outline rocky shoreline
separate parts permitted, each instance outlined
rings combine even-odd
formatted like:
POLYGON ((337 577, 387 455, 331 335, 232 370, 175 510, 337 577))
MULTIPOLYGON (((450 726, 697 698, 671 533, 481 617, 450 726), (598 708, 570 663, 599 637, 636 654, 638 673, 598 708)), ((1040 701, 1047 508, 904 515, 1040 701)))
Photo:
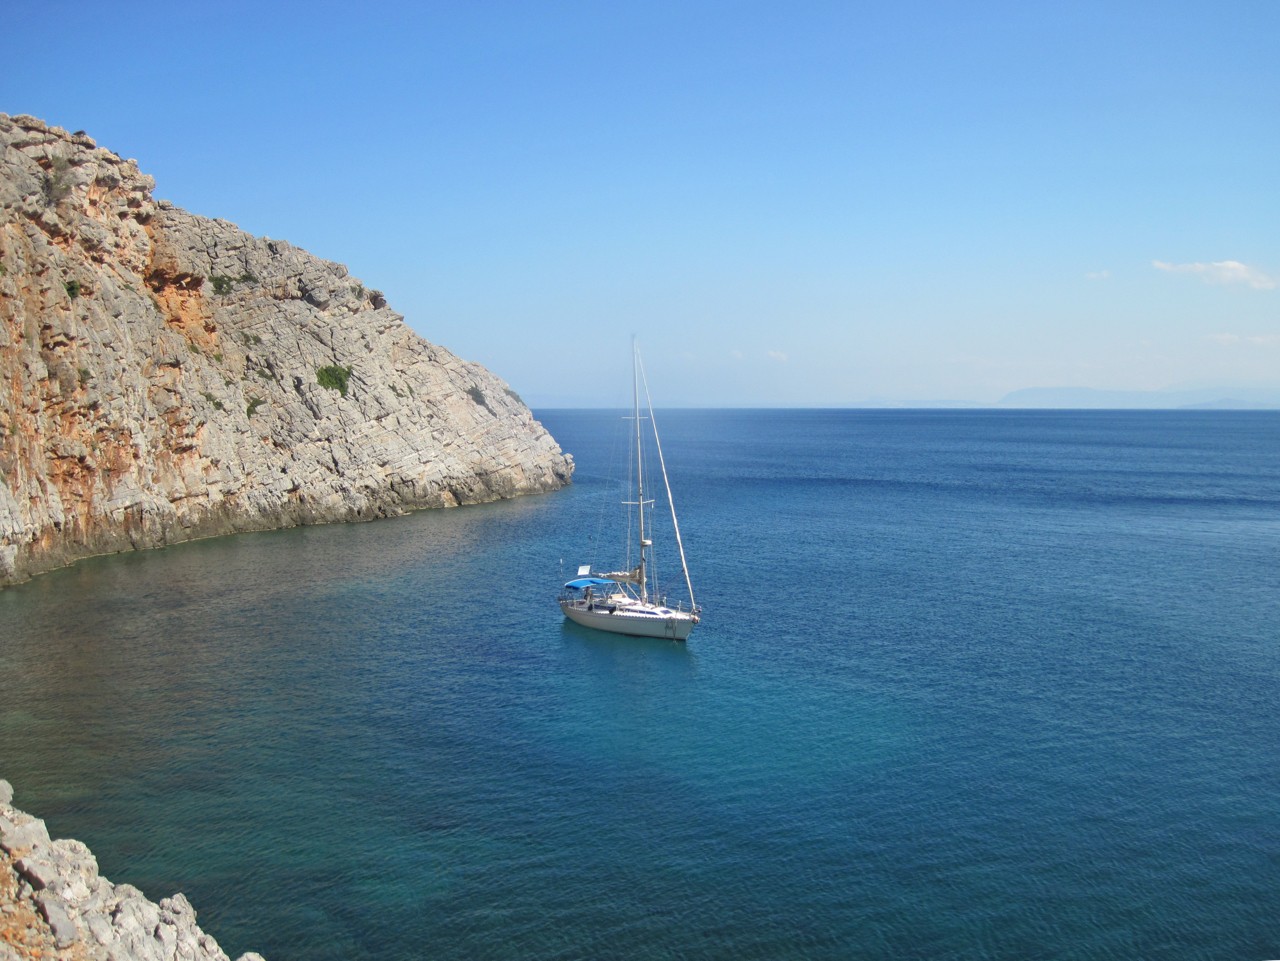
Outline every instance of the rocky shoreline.
MULTIPOLYGON (((215 939, 197 926, 195 910, 181 892, 155 903, 130 884, 115 884, 99 875, 96 859, 86 845, 74 839, 52 840, 43 821, 12 806, 13 790, 9 782, 0 779, 0 961, 55 958, 64 961, 230 961, 215 939)), ((256 952, 242 955, 237 961, 264 961, 256 952)))

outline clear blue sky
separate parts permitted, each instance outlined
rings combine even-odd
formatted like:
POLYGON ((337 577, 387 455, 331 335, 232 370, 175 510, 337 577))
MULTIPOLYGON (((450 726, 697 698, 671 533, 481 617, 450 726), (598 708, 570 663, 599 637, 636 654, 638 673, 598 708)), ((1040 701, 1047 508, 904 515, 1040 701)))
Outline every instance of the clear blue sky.
POLYGON ((180 4, 10 0, 6 7, 0 109, 86 132, 156 177, 158 197, 347 264, 427 338, 495 370, 535 407, 615 404, 631 333, 639 334, 657 399, 665 405, 847 405, 873 400, 993 401, 1014 388, 1069 385, 1111 389, 1280 383, 1280 2, 1244 2, 795 2, 463 2, 180 4))

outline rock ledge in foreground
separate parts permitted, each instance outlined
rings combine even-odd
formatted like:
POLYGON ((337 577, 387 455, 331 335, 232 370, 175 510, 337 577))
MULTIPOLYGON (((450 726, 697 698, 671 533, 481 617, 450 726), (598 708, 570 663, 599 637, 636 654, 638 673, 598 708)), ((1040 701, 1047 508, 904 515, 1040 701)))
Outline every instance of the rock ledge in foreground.
MULTIPOLYGON (((71 839, 51 840, 43 821, 12 807, 12 785, 0 779, 0 961, 36 958, 75 961, 229 961, 215 939, 197 926, 195 910, 181 892, 154 904, 132 885, 114 884, 99 875, 97 861, 85 844, 71 839)), ((262 961, 260 954, 243 954, 238 961, 262 961)))

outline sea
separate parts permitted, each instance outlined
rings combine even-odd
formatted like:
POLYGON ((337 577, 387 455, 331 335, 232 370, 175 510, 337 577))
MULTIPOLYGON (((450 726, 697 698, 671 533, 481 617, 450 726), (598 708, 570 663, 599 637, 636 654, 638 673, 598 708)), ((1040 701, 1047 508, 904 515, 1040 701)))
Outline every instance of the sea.
POLYGON ((0 592, 0 774, 15 784, 15 804, 92 847, 104 876, 161 898, 182 890, 229 955, 258 950, 271 961, 673 959, 1076 959, 1280 959, 1280 412, 1167 411, 673 410, 656 413, 702 622, 686 644, 601 634, 563 621, 554 596, 587 555, 614 502, 618 411, 547 410, 536 413, 578 464, 574 485, 558 493, 367 523, 241 535, 89 560, 0 592))

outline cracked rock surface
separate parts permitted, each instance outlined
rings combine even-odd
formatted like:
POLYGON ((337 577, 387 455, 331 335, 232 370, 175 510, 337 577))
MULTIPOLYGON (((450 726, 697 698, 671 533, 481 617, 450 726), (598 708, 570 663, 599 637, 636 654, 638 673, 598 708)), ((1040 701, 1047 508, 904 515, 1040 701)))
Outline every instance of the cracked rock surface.
MULTIPOLYGON (((44 822, 12 806, 12 786, 0 779, 0 961, 55 959, 62 961, 229 961, 215 939, 198 928, 195 910, 181 893, 154 903, 129 884, 114 884, 99 875, 97 862, 88 848, 78 840, 51 840, 44 822)), ((262 961, 260 954, 243 954, 237 961, 262 961)))
POLYGON ((225 221, 198 217, 152 196, 154 180, 82 133, 71 134, 32 117, 0 115, 0 585, 97 553, 156 546, 229 532, 388 516, 419 508, 468 504, 556 489, 570 482, 573 464, 506 382, 414 334, 378 291, 367 289, 340 264, 324 261, 283 241, 254 237, 225 221))

